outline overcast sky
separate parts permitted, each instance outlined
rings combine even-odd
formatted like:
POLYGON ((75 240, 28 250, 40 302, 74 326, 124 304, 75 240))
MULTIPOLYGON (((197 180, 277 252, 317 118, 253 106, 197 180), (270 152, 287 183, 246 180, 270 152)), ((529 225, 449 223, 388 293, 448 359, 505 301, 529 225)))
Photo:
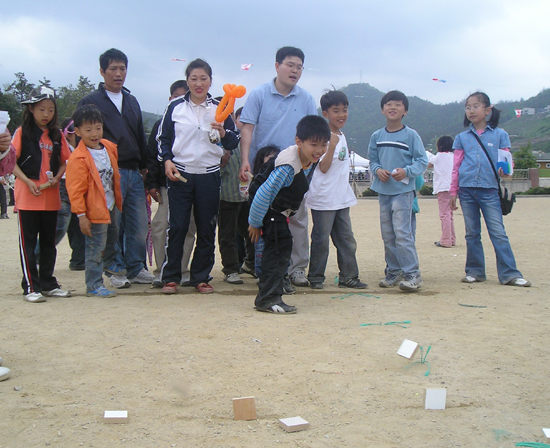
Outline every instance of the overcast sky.
MULTIPOLYGON (((50 3, 20 0, 3 9, 0 19, 0 85, 13 82, 15 72, 24 72, 29 81, 34 83, 46 76, 55 87, 76 83, 81 74, 95 83, 100 82, 98 55, 113 46, 128 54, 129 64, 126 85, 139 100, 144 111, 163 113, 172 82, 183 77, 187 63, 199 57, 210 63, 214 72, 212 95, 221 95, 224 83, 243 84, 249 91, 273 78, 275 52, 280 46, 290 45, 300 47, 306 55, 304 72, 299 84, 318 99, 324 90, 333 85, 337 88, 362 81, 384 91, 395 89, 440 104, 461 100, 470 92, 480 89, 488 93, 493 101, 527 99, 550 85, 550 0, 438 0, 396 0, 384 2, 380 0, 279 0, 275 2, 258 0, 200 1, 165 0, 153 2, 138 0, 81 2, 58 0, 50 3), (254 64, 249 71, 240 70, 243 63, 254 64), (171 58, 184 58, 187 62, 172 62, 171 58), (447 83, 433 82, 433 78, 444 79, 447 83)), ((236 106, 245 104, 242 98, 236 106)))

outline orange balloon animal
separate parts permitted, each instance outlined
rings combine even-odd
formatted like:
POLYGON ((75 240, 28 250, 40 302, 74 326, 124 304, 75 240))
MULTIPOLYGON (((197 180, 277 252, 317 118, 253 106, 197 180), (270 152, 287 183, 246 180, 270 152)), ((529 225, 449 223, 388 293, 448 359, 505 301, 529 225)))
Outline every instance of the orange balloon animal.
POLYGON ((223 123, 232 112, 233 112, 236 98, 242 98, 246 93, 246 88, 241 85, 237 86, 234 84, 225 84, 223 88, 225 94, 219 104, 216 110, 215 120, 219 123, 223 123))

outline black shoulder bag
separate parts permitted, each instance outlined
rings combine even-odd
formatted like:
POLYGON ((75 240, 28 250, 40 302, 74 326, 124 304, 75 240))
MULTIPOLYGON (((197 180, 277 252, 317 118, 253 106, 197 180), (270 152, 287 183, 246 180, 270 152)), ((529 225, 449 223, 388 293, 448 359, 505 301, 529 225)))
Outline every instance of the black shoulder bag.
POLYGON ((498 191, 503 215, 507 215, 512 211, 513 205, 516 201, 516 194, 512 193, 505 187, 501 185, 500 178, 490 157, 488 152, 476 132, 473 132, 474 137, 475 137, 483 150, 488 159, 497 180, 498 186, 498 191))

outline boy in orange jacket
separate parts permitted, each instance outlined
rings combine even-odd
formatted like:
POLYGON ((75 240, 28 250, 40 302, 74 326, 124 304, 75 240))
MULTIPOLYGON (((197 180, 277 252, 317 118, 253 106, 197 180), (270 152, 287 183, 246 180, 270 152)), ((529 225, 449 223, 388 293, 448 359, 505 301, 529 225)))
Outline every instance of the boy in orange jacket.
MULTIPOLYGON (((73 115, 75 133, 82 139, 69 159, 66 172, 66 185, 70 200, 72 212, 78 216, 81 230, 86 237, 85 276, 87 296, 102 297, 116 297, 116 292, 105 288, 102 277, 103 271, 124 280, 126 272, 115 263, 119 251, 118 240, 118 232, 122 202, 117 156, 117 148, 115 144, 103 138, 103 121, 102 114, 96 106, 90 104, 78 108, 73 115)), ((129 287, 130 283, 126 280, 123 287, 129 287)))

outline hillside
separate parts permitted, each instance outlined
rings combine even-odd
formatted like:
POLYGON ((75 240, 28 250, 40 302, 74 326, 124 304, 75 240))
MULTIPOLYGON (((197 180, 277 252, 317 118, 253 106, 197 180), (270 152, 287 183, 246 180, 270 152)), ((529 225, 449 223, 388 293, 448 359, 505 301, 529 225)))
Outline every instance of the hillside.
MULTIPOLYGON (((550 88, 542 91, 537 95, 526 100, 501 102, 495 106, 501 111, 501 119, 500 126, 510 134, 512 143, 512 149, 516 149, 527 144, 531 139, 533 149, 545 152, 550 152, 550 114, 539 114, 517 118, 514 110, 529 107, 540 109, 550 105, 550 88)), ((350 148, 366 158, 370 137, 373 132, 385 125, 385 117, 381 114, 380 101, 384 93, 366 83, 348 85, 340 89, 347 95, 350 103, 348 121, 344 129, 350 148)), ((440 105, 435 104, 417 97, 409 97, 409 111, 403 122, 416 130, 420 135, 426 147, 435 146, 437 139, 443 135, 455 135, 463 130, 464 108, 463 102, 456 102, 440 105)), ((147 112, 143 112, 144 126, 147 133, 151 128, 160 115, 147 112)))
MULTIPOLYGON (((369 140, 372 133, 385 125, 385 120, 380 110, 380 101, 384 93, 368 84, 351 84, 341 89, 347 95, 350 102, 348 123, 344 129, 350 148, 362 156, 366 156, 369 140)), ((527 100, 497 103, 496 107, 502 111, 501 125, 509 134, 517 136, 512 138, 512 145, 515 150, 531 140, 535 149, 544 151, 550 149, 550 115, 544 114, 516 118, 514 109, 520 109, 526 107, 543 108, 550 104, 550 90, 543 90, 537 95, 527 100)), ((442 105, 437 105, 417 97, 409 97, 409 111, 403 122, 415 130, 420 134, 425 146, 435 145, 437 138, 442 135, 455 135, 463 130, 464 106, 463 102, 455 102, 442 105)))

